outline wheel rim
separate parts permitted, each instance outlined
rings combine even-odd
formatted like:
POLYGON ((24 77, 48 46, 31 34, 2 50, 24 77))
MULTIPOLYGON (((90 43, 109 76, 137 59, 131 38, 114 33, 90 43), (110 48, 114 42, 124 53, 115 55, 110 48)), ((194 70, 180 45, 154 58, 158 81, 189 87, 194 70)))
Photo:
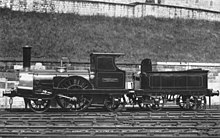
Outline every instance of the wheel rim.
POLYGON ((51 100, 49 99, 28 99, 27 102, 32 111, 39 113, 42 113, 48 110, 50 106, 51 100))
POLYGON ((142 98, 138 99, 138 104, 140 108, 145 110, 149 110, 149 108, 148 104, 145 104, 145 98, 147 97, 140 97, 142 98))
POLYGON ((193 96, 185 96, 181 95, 183 96, 179 96, 178 101, 178 105, 183 109, 187 109, 188 110, 193 109, 197 106, 196 105, 197 98, 193 96))
POLYGON ((151 109, 149 108, 148 104, 138 103, 138 104, 140 108, 140 109, 149 110, 151 109))
POLYGON ((125 106, 124 102, 122 101, 122 97, 118 96, 120 97, 109 96, 109 97, 105 99, 104 104, 106 108, 110 111, 114 112, 121 111, 125 106))
MULTIPOLYGON (((76 95, 70 94, 66 94, 62 96, 58 95, 56 98, 57 102, 59 106, 65 109, 67 109, 71 111, 81 111, 87 108, 91 105, 93 98, 91 96, 87 95, 78 94, 76 95)), ((77 76, 72 76, 74 77, 69 77, 64 80, 60 83, 58 87, 61 88, 65 88, 70 90, 77 89, 92 89, 92 86, 89 81, 81 77, 77 76)))
POLYGON ((198 99, 196 105, 196 109, 200 110, 201 109, 206 109, 206 105, 207 103, 206 98, 207 97, 203 96, 199 98, 198 99))

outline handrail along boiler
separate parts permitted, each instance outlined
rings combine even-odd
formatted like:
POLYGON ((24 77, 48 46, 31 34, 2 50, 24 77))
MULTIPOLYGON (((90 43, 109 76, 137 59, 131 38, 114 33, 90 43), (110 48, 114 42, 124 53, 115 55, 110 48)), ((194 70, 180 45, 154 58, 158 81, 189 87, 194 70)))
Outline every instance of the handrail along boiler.
POLYGON ((30 70, 31 60, 31 47, 25 46, 23 49, 23 70, 19 74, 19 83, 17 87, 9 92, 4 93, 5 96, 14 97, 16 96, 23 97, 25 101, 33 111, 40 113, 46 111, 50 106, 52 101, 56 101, 58 105, 62 108, 74 111, 81 111, 87 108, 92 104, 101 104, 111 111, 118 111, 124 108, 128 104, 139 105, 140 108, 149 109, 155 111, 161 110, 167 101, 175 101, 181 108, 188 109, 202 109, 206 107, 206 96, 213 96, 218 94, 207 88, 208 82, 208 71, 199 69, 180 71, 171 71, 167 72, 163 71, 152 71, 151 59, 144 59, 141 63, 141 73, 133 73, 132 77, 133 79, 133 85, 132 89, 125 89, 126 77, 126 72, 118 68, 115 63, 115 58, 124 54, 120 53, 92 53, 90 56, 90 70, 68 70, 61 62, 61 67, 59 67, 55 70, 30 70))

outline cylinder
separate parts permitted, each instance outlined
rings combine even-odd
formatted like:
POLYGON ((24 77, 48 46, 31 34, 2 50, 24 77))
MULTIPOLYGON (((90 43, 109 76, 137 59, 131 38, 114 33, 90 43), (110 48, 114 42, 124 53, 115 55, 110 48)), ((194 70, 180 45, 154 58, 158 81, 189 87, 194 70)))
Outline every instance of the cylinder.
POLYGON ((30 70, 31 62, 30 64, 31 60, 31 48, 33 48, 27 45, 23 47, 23 67, 24 71, 29 71, 30 70))

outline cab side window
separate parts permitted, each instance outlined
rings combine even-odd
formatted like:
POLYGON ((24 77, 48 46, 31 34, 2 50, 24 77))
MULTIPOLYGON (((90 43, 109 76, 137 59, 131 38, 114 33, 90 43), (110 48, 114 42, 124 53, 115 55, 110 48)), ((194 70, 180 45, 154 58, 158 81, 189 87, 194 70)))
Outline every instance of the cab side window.
POLYGON ((98 57, 98 70, 103 71, 115 71, 116 69, 114 62, 114 58, 112 57, 98 57))

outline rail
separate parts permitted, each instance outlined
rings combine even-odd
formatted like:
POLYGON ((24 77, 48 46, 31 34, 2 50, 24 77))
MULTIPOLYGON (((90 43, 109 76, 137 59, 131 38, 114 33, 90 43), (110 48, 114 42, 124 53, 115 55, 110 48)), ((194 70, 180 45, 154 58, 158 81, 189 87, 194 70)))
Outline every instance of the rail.
POLYGON ((216 137, 216 138, 220 136, 220 122, 215 120, 220 120, 220 110, 208 110, 196 112, 197 111, 178 111, 180 110, 173 111, 167 110, 169 111, 153 112, 148 112, 144 111, 138 112, 121 112, 117 113, 98 111, 79 112, 75 113, 71 112, 61 112, 57 113, 56 111, 49 112, 42 114, 33 114, 28 111, 24 112, 15 112, 13 111, 10 113, 6 111, 2 111, 0 115, 0 135, 8 137, 15 136, 25 137, 36 136, 43 136, 47 137, 54 136, 58 137, 63 136, 95 137, 156 137, 160 136, 179 137, 216 137))

